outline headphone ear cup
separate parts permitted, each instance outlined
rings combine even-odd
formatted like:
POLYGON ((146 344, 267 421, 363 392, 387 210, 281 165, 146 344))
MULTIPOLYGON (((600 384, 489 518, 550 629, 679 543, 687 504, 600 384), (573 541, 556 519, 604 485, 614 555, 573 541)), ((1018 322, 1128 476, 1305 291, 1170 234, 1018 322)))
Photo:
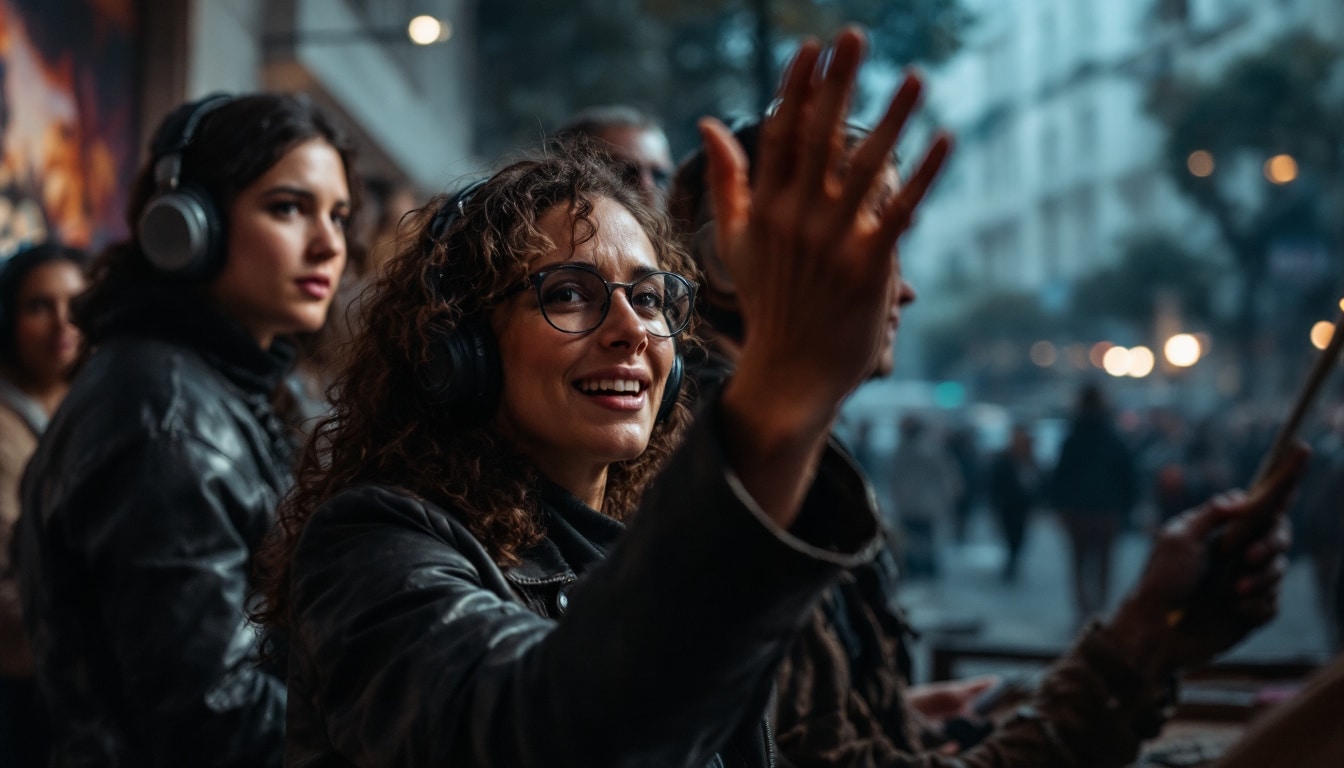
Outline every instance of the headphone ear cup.
POLYGON ((420 373, 421 383, 434 402, 465 418, 479 423, 489 418, 497 408, 502 386, 502 367, 496 339, 491 331, 482 323, 468 321, 432 345, 428 363, 420 373))
POLYGON ((186 279, 201 280, 211 277, 221 269, 224 261, 220 220, 211 197, 202 189, 192 184, 186 184, 156 196, 147 203, 139 221, 139 241, 146 258, 154 268, 165 274, 186 279))
POLYGON ((679 399, 684 377, 684 359, 678 351, 674 357, 673 363, 665 384, 656 418, 656 423, 663 423, 671 414, 679 399))

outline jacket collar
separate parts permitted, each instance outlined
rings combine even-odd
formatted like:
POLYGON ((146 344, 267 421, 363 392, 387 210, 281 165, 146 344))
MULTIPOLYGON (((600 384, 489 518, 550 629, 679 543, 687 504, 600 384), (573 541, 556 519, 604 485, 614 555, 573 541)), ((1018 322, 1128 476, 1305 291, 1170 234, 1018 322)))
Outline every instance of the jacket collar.
POLYGON ((188 346, 198 351, 231 382, 250 393, 269 395, 293 365, 297 350, 288 339, 277 338, 269 350, 262 349, 240 324, 213 309, 199 292, 189 287, 171 288, 153 285, 139 285, 127 289, 118 307, 106 321, 107 335, 141 335, 188 346))
POLYGON ((593 509, 556 484, 541 477, 538 489, 539 510, 545 523, 547 534, 540 542, 522 553, 520 565, 504 569, 506 577, 519 584, 536 584, 575 581, 578 576, 604 557, 624 529, 621 523, 593 509))

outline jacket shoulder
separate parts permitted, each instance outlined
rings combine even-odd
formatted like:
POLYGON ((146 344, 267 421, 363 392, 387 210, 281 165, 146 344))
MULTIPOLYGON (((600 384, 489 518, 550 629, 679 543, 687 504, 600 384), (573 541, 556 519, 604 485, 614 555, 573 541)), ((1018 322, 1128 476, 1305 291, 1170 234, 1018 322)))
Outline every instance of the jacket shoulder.
POLYGON ((95 436, 97 441, 81 440, 93 453, 169 434, 196 439, 227 455, 241 443, 229 436, 238 434, 239 396, 228 389, 221 376, 194 349, 154 339, 133 337, 113 339, 96 352, 76 376, 69 393, 47 430, 58 440, 61 434, 95 436))

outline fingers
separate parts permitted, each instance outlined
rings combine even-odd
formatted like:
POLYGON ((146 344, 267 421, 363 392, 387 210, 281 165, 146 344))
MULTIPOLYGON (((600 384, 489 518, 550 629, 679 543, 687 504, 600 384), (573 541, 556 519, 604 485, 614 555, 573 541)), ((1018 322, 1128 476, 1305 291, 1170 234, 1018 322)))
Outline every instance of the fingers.
POLYGON ((869 194, 874 180, 889 163, 894 148, 906 121, 918 102, 923 85, 918 76, 911 74, 904 81, 892 99, 886 114, 870 134, 854 152, 851 159, 839 210, 841 216, 852 217, 869 194))
POLYGON ((1237 598, 1240 599, 1254 596, 1261 593, 1276 590, 1287 573, 1288 559, 1285 554, 1277 554, 1263 566, 1237 580, 1235 587, 1237 598))
POLYGON ((709 191, 713 205, 716 234, 716 251, 732 271, 730 244, 746 225, 751 203, 751 196, 748 187, 748 160, 743 149, 726 126, 716 119, 707 118, 700 120, 699 127, 704 142, 706 158, 706 186, 709 191))
POLYGON ((817 40, 808 39, 801 44, 784 76, 779 92, 778 108, 762 121, 756 172, 756 190, 775 190, 780 188, 792 177, 799 143, 799 121, 810 101, 813 87, 813 76, 822 50, 817 40))
POLYGON ((1247 566, 1256 567, 1275 557, 1282 555, 1288 552, 1292 542, 1291 525, 1286 516, 1280 516, 1275 526, 1268 535, 1254 542, 1248 547, 1244 558, 1247 566))
POLYGON ((839 33, 829 53, 813 109, 805 118, 804 138, 806 145, 800 177, 805 189, 821 189, 843 148, 843 125, 848 109, 850 93, 864 54, 865 43, 863 34, 857 28, 849 27, 839 33))
POLYGON ((915 172, 902 187, 900 192, 887 207, 877 241, 879 250, 887 254, 901 233, 909 227, 914 211, 939 173, 951 150, 952 140, 948 134, 940 132, 935 138, 915 172))
POLYGON ((1168 527, 1178 535, 1188 536, 1201 540, 1209 536, 1216 527, 1232 519, 1243 516, 1247 513, 1245 492, 1237 488, 1215 496, 1201 506, 1186 512, 1175 518, 1168 527))

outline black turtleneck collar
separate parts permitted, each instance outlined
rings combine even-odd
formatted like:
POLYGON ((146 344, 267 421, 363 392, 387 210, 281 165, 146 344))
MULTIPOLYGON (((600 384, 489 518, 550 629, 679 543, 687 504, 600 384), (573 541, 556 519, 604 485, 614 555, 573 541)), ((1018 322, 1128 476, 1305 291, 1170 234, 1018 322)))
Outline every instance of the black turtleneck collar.
POLYGON ((539 489, 543 509, 547 512, 547 536, 559 550, 564 560, 575 573, 581 575, 589 568, 604 558, 624 530, 621 523, 593 509, 563 488, 541 477, 539 489))
POLYGON ((126 290, 116 309, 100 323, 104 340, 120 335, 142 335, 192 347, 200 352, 231 381, 246 391, 269 395, 293 365, 297 350, 289 340, 277 337, 269 350, 263 349, 241 324, 215 310, 198 290, 187 285, 177 288, 152 285, 137 285, 126 290))

